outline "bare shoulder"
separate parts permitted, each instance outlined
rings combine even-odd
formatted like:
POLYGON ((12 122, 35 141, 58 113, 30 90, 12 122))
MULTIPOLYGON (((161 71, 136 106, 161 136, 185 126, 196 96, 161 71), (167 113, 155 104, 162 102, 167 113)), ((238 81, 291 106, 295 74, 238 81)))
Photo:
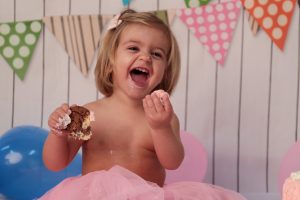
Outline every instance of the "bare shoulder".
MULTIPOLYGON (((90 102, 84 105, 83 106, 91 111, 96 119, 101 119, 102 122, 106 117, 110 109, 109 110, 107 99, 105 98, 90 102)), ((99 123, 99 120, 98 121, 99 123)))
POLYGON ((103 101, 105 100, 101 99, 98 99, 100 100, 93 101, 88 103, 84 105, 83 106, 88 109, 92 111, 96 110, 102 107, 103 107, 103 101))

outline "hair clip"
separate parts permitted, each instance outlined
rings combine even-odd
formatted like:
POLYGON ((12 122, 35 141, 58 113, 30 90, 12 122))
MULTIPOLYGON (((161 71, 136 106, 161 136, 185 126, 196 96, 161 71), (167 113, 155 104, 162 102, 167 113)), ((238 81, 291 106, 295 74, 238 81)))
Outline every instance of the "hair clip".
POLYGON ((107 29, 107 30, 111 30, 114 29, 122 23, 122 20, 119 19, 120 15, 120 14, 116 15, 115 15, 109 23, 107 29))

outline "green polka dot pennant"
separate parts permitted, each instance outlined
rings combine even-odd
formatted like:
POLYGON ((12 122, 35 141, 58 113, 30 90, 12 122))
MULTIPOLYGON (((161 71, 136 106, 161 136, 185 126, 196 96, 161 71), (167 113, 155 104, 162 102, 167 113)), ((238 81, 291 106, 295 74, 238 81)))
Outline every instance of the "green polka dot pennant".
POLYGON ((15 22, 7 23, 0 23, 0 53, 7 62, 18 76, 22 80, 24 80, 25 75, 29 65, 33 52, 35 48, 41 32, 42 28, 42 20, 36 20, 32 21, 15 22))
POLYGON ((197 7, 208 4, 210 1, 211 0, 185 0, 186 7, 188 8, 197 7))

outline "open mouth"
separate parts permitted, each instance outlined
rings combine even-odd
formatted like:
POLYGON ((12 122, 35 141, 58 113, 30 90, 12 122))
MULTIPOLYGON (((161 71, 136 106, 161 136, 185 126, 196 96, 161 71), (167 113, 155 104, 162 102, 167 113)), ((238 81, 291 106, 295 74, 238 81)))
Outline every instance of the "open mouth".
POLYGON ((130 72, 129 71, 131 78, 136 85, 140 87, 142 87, 146 85, 147 83, 148 78, 150 77, 150 73, 148 69, 140 67, 136 67, 138 68, 133 68, 130 72))

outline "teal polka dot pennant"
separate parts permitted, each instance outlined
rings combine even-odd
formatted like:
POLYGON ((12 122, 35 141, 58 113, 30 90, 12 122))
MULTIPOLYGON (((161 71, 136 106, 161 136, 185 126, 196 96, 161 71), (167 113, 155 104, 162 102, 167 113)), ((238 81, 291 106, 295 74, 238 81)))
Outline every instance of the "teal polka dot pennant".
POLYGON ((38 40, 42 29, 42 20, 35 20, 33 21, 14 22, 8 23, 0 23, 0 53, 7 62, 22 81, 23 80, 27 71, 30 61, 38 40))
POLYGON ((208 4, 210 1, 211 0, 185 0, 186 7, 189 8, 197 7, 208 4))
POLYGON ((122 0, 124 6, 128 6, 131 0, 122 0))

